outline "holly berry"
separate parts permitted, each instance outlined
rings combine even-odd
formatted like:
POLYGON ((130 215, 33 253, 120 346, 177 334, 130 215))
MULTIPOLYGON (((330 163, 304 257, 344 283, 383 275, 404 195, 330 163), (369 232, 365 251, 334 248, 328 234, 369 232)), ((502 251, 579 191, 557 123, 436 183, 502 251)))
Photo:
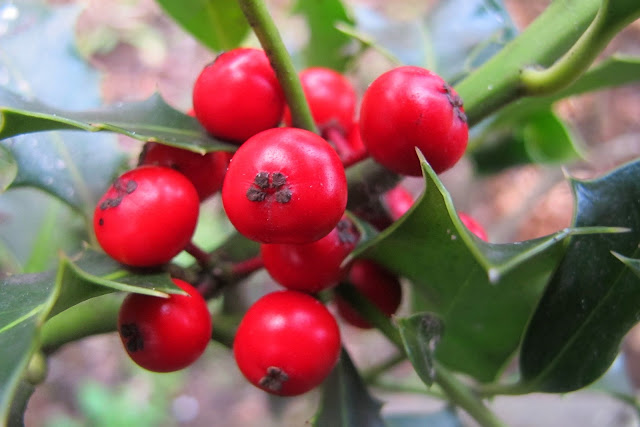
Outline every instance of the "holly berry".
POLYGON ((170 294, 168 298, 163 298, 140 294, 129 294, 123 302, 118 315, 118 329, 124 348, 134 362, 145 369, 156 372, 169 372, 182 369, 193 363, 204 352, 211 337, 212 329, 211 318, 205 301, 195 288, 188 283, 178 279, 172 279, 175 284, 188 294, 186 295, 170 294))
MULTIPOLYGON (((401 302, 402 296, 402 290, 400 282, 397 276, 373 261, 362 259, 354 261, 349 272, 347 280, 365 297, 371 301, 385 315, 390 316, 396 312, 401 302)), ((338 312, 341 317, 349 323, 357 327, 365 329, 372 328, 372 325, 367 321, 345 300, 336 295, 335 301, 338 312)))
POLYGON ((192 183, 197 191, 201 202, 221 189, 226 169, 232 154, 224 151, 210 152, 203 155, 198 153, 183 149, 153 142, 147 142, 140 156, 139 164, 144 165, 155 165, 169 167, 178 171, 185 175, 192 183))
POLYGON ((250 239, 263 243, 308 243, 324 237, 335 227, 345 211, 347 199, 347 185, 345 173, 339 158, 331 146, 319 136, 309 131, 293 128, 278 128, 264 131, 247 140, 235 153, 229 165, 222 190, 222 201, 228 218, 240 233, 250 239))
POLYGON ((421 175, 421 167, 414 147, 419 148, 435 172, 440 173, 452 167, 463 156, 468 140, 468 128, 462 102, 456 91, 440 77, 431 71, 416 66, 404 66, 396 68, 381 75, 370 85, 363 96, 360 113, 360 127, 362 140, 371 156, 378 162, 390 170, 401 174, 417 176, 421 175))
POLYGON ((94 212, 93 225, 98 242, 105 252, 117 261, 131 266, 144 267, 156 266, 167 262, 184 249, 191 239, 197 223, 199 208, 198 194, 192 183, 182 174, 172 169, 158 166, 142 166, 122 174, 99 200, 94 212))
POLYGON ((488 241, 488 235, 484 227, 473 218, 467 214, 463 212, 458 212, 458 216, 462 222, 469 230, 471 232, 484 241, 488 241))
POLYGON ((204 128, 215 137, 237 143, 241 143, 258 132, 275 127, 281 122, 285 104, 284 94, 266 55, 262 50, 250 48, 237 48, 219 55, 214 62, 205 67, 195 82, 193 93, 193 107, 197 118, 204 128))
POLYGON ((392 220, 395 221, 404 215, 412 206, 414 202, 413 195, 401 185, 399 185, 386 192, 383 196, 383 202, 392 220))
POLYGON ((339 328, 335 320, 325 306, 311 296, 299 292, 286 290, 265 295, 250 307, 241 321, 236 334, 233 347, 235 359, 240 370, 251 383, 265 391, 276 395, 289 396, 302 394, 321 384, 331 371, 339 358, 341 343, 339 328))
POLYGON ((261 244, 261 256, 265 268, 272 278, 281 285, 288 289, 311 293, 318 292, 337 284, 346 273, 347 267, 341 265, 345 258, 355 247, 359 239, 359 232, 351 220, 344 215, 334 229, 326 236, 314 242, 305 244, 261 244))
MULTIPOLYGON (((357 95, 350 81, 341 74, 329 68, 317 67, 312 67, 299 72, 299 78, 314 121, 323 133, 328 128, 337 128, 343 135, 347 135, 353 123, 353 119, 357 103, 357 95)), ((292 125, 290 109, 285 107, 284 120, 288 127, 292 125)))

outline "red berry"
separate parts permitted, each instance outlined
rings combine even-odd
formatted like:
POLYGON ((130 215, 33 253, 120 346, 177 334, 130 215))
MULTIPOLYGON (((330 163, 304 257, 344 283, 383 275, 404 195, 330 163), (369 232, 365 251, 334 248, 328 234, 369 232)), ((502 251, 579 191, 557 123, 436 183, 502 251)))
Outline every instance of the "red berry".
POLYGON ((290 396, 302 394, 321 384, 331 371, 339 358, 341 343, 339 328, 335 320, 325 306, 309 295, 294 291, 281 291, 265 295, 250 307, 239 325, 234 342, 234 356, 240 371, 252 384, 272 394, 290 396))
MULTIPOLYGON (((339 73, 329 68, 313 67, 302 71, 299 76, 304 93, 316 125, 323 131, 330 127, 339 129, 345 136, 349 131, 352 125, 357 102, 357 96, 355 90, 349 80, 339 73)), ((284 120, 287 125, 292 126, 290 109, 285 107, 284 120)))
POLYGON ((192 182, 198 193, 201 202, 221 189, 227 166, 233 153, 222 151, 212 152, 202 155, 198 153, 183 149, 148 141, 145 145, 140 157, 139 164, 164 166, 174 169, 182 173, 192 182))
POLYGON ((471 232, 484 241, 488 241, 488 235, 487 233, 480 223, 479 223, 473 218, 467 214, 462 212, 458 212, 459 217, 462 222, 469 230, 471 232))
MULTIPOLYGON (((361 259, 353 262, 348 275, 348 280, 362 295, 370 300, 385 315, 390 316, 396 312, 401 302, 402 296, 402 290, 398 277, 373 261, 361 259)), ((348 302, 337 296, 335 299, 337 310, 341 317, 349 323, 360 328, 366 329, 372 327, 348 302)))
POLYGON ((241 143, 258 132, 275 127, 281 122, 285 103, 284 94, 266 55, 263 50, 248 48, 237 48, 219 55, 214 62, 205 67, 195 82, 193 93, 193 107, 197 118, 204 128, 215 137, 237 143, 241 143))
POLYGON ((363 96, 360 114, 360 127, 362 139, 371 156, 378 162, 387 168, 397 173, 416 176, 421 175, 421 168, 414 147, 419 148, 435 172, 440 173, 452 167, 463 156, 468 140, 468 128, 461 100, 453 88, 437 75, 428 70, 413 66, 403 66, 384 73, 371 84, 363 96))
POLYGON ((199 210, 199 198, 193 184, 182 174, 172 169, 158 166, 142 166, 122 174, 113 184, 102 197, 95 208, 93 222, 96 237, 103 250, 114 259, 124 264, 141 267, 149 267, 166 263, 183 250, 190 240, 196 227, 199 210))
POLYGON ((156 372, 170 372, 185 368, 194 362, 204 352, 211 337, 212 329, 211 318, 205 301, 199 293, 188 283, 178 279, 172 279, 174 283, 189 295, 170 294, 168 298, 163 298, 139 294, 129 294, 124 300, 119 312, 118 321, 118 331, 125 349, 133 361, 145 369, 156 372))
POLYGON ((346 273, 346 267, 341 265, 345 258, 355 247, 359 239, 359 232, 351 220, 345 216, 328 235, 314 242, 305 244, 261 244, 261 255, 265 268, 274 280, 288 289, 311 293, 318 292, 337 284, 346 273))
POLYGON ((414 202, 414 199, 411 193, 402 186, 398 185, 384 194, 383 197, 383 202, 392 220, 395 221, 404 215, 412 206, 414 202))
POLYGON ((339 158, 331 146, 319 136, 309 131, 293 128, 277 128, 262 132, 246 141, 233 156, 228 168, 222 191, 223 205, 229 219, 239 232, 248 238, 263 243, 308 243, 326 236, 336 225, 345 211, 347 199, 347 185, 345 173, 339 158))

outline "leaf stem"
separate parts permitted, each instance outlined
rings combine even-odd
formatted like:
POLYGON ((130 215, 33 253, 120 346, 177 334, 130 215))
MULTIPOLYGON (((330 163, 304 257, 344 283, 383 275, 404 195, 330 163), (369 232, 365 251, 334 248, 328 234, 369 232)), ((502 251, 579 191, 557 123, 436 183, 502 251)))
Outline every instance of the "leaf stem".
POLYGON ((304 94, 297 72, 282 40, 278 30, 266 6, 262 0, 239 0, 240 6, 248 22, 261 44, 269 59, 284 92, 286 100, 291 112, 293 126, 318 133, 304 94))
POLYGON ((435 381, 442 389, 445 394, 454 402, 462 408, 481 425, 485 427, 500 427, 505 425, 492 413, 470 389, 467 385, 463 384, 457 377, 446 368, 436 361, 435 366, 436 376, 435 381))
POLYGON ((614 36, 625 26, 640 16, 640 7, 625 13, 616 13, 611 10, 611 0, 604 0, 591 24, 570 49, 552 65, 545 69, 530 67, 522 69, 521 81, 527 95, 545 95, 550 94, 570 85, 587 69, 614 36))

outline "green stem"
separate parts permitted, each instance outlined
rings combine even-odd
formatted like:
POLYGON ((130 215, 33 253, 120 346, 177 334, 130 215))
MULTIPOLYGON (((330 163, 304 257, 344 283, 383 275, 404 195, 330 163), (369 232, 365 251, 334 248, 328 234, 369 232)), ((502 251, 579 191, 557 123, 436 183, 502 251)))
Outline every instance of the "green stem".
POLYGON ((41 332, 41 341, 42 351, 49 354, 55 351, 63 345, 69 342, 93 335, 115 331, 117 327, 117 315, 125 294, 113 293, 90 299, 74 306, 49 319, 43 326, 41 332))
POLYGON ((390 358, 384 362, 369 369, 365 372, 361 374, 362 377, 365 382, 376 382, 379 376, 380 376, 390 369, 407 360, 405 353, 401 353, 390 358))
POLYGON ((604 0, 593 21, 582 35, 570 49, 550 67, 543 69, 531 67, 523 69, 521 76, 521 81, 527 95, 545 95, 555 92, 568 86, 576 80, 588 68, 616 34, 624 27, 636 19, 640 14, 640 7, 635 10, 631 10, 627 13, 613 13, 610 8, 611 1, 604 0))
POLYGON ((272 19, 266 6, 262 0, 239 0, 239 4, 246 18, 256 35, 269 59, 283 90, 291 112, 293 126, 315 132, 317 131, 296 70, 283 42, 276 26, 272 19))
MULTIPOLYGON (((434 382, 439 386, 450 401, 464 410, 480 424, 485 427, 500 427, 504 425, 483 403, 479 397, 466 385, 459 381, 455 375, 436 361, 434 365, 435 375, 434 382)), ((406 351, 399 333, 390 320, 372 303, 351 285, 347 283, 341 283, 335 289, 336 294, 343 298, 366 319, 381 332, 405 355, 406 351)))
POLYGON ((371 383, 371 385, 385 391, 394 392, 404 393, 419 394, 426 395, 437 399, 444 400, 448 397, 444 395, 442 391, 431 389, 433 388, 428 389, 424 387, 407 385, 399 384, 395 382, 391 382, 376 380, 371 383))
POLYGON ((536 63, 545 67, 553 63, 574 45, 593 20, 598 10, 601 0, 556 0, 549 5, 542 14, 519 35, 499 52, 454 87, 464 101, 465 109, 470 127, 509 103, 525 95, 521 80, 521 70, 536 63))
POLYGON ((462 408, 481 425, 485 427, 499 427, 504 425, 481 401, 475 394, 452 373, 438 362, 435 362, 436 382, 450 399, 462 408))
MULTIPOLYGON (((51 318, 42 326, 40 339, 41 349, 45 355, 51 354, 67 343, 93 335, 115 332, 117 328, 117 319, 119 310, 126 293, 112 293, 87 300, 70 308, 51 318)), ((238 321, 230 316, 220 316, 214 315, 212 321, 213 325, 212 340, 218 342, 231 349, 238 321)))
POLYGON ((480 384, 474 387, 474 392, 478 395, 484 397, 492 397, 498 395, 511 395, 511 396, 528 394, 535 390, 526 384, 517 382, 515 383, 494 383, 480 384))

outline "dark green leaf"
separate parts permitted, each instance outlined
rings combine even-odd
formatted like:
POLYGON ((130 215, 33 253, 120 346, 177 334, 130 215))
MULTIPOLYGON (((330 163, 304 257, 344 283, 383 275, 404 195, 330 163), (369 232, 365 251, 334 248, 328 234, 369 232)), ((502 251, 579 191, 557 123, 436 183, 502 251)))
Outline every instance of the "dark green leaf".
POLYGON ((62 255, 56 279, 62 281, 63 285, 55 305, 52 310, 50 317, 84 300, 115 291, 133 292, 162 297, 166 297, 166 293, 179 293, 183 292, 171 281, 169 274, 165 272, 146 272, 142 270, 138 271, 127 269, 103 253, 89 250, 72 259, 62 255))
POLYGON ((337 23, 354 24, 353 18, 341 0, 298 0, 293 9, 293 13, 302 15, 306 21, 310 32, 309 40, 302 54, 304 67, 321 66, 332 68, 338 71, 343 71, 349 58, 347 51, 351 38, 336 28, 337 23))
POLYGON ((169 293, 183 292, 170 279, 168 273, 146 273, 127 270, 102 253, 88 250, 72 260, 62 255, 58 270, 44 273, 15 275, 0 280, 0 361, 0 385, 0 422, 7 419, 12 398, 18 388, 32 353, 37 349, 40 329, 46 319, 74 305, 93 297, 115 291, 135 292, 162 297, 169 293))
POLYGON ((524 329, 541 295, 548 278, 562 256, 563 246, 559 243, 568 236, 579 231, 571 229, 563 230, 553 235, 529 241, 510 244, 492 244, 481 241, 467 230, 457 216, 451 197, 427 163, 423 159, 423 171, 426 183, 426 190, 407 215, 383 232, 362 249, 364 256, 373 258, 393 271, 410 279, 414 286, 414 309, 432 312, 441 318, 446 329, 436 349, 436 357, 443 364, 483 381, 495 379, 518 346, 524 329))
POLYGON ((44 104, 36 100, 29 100, 0 87, 0 112, 2 116, 0 123, 0 139, 26 133, 53 130, 82 130, 91 132, 106 131, 119 133, 141 141, 154 141, 201 153, 216 150, 232 150, 236 147, 214 139, 207 135, 196 119, 180 112, 167 105, 158 93, 144 101, 118 104, 98 110, 79 112, 61 110, 44 104))
POLYGON ((322 397, 321 406, 312 424, 317 427, 352 427, 356 426, 369 427, 383 427, 385 424, 380 415, 381 403, 372 397, 368 392, 356 368, 347 353, 343 348, 339 362, 325 382, 322 397))
POLYGON ((427 386, 431 386, 435 377, 435 370, 434 363, 437 344, 443 332, 443 324, 439 318, 429 313, 418 313, 406 318, 397 318, 396 320, 401 337, 407 355, 418 375, 427 386))
POLYGON ((625 334, 640 318, 640 283, 638 269, 640 252, 640 160, 626 165, 601 178, 588 181, 571 180, 577 207, 575 226, 612 226, 629 228, 628 233, 577 236, 573 237, 563 260, 551 279, 526 332, 521 351, 520 363, 523 385, 526 389, 553 392, 565 392, 578 389, 594 381, 604 373, 618 353, 620 343, 625 334))
POLYGON ((179 24, 201 42, 214 51, 229 50, 238 46, 247 35, 250 28, 236 0, 191 0, 187 2, 180 0, 157 0, 161 7, 179 24))
POLYGON ((54 303, 61 284, 53 280, 52 274, 32 274, 7 277, 0 281, 0 361, 0 413, 0 425, 6 424, 13 398, 22 382, 22 376, 32 354, 37 348, 38 331, 54 303))
POLYGON ((576 138, 563 121, 550 111, 541 111, 520 120, 506 123, 498 122, 484 130, 480 138, 482 145, 471 153, 479 173, 490 173, 499 171, 509 167, 529 163, 560 164, 575 160, 582 157, 576 138))

